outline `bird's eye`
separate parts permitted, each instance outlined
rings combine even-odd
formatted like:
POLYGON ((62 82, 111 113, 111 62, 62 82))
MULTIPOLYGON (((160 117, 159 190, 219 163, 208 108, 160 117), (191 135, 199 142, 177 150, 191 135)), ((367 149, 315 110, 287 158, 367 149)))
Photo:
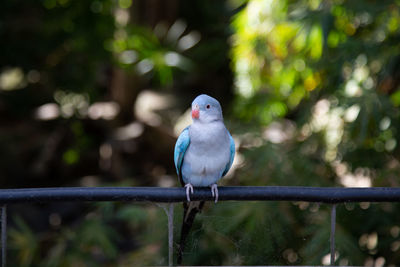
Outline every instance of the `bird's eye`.
POLYGON ((207 107, 205 108, 210 109, 211 106, 209 104, 205 106, 207 107))

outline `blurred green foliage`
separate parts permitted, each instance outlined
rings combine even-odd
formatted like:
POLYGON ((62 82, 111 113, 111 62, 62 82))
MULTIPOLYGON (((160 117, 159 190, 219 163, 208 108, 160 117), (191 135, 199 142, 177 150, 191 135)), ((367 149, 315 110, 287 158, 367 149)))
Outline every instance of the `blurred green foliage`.
MULTIPOLYGON (((171 158, 176 135, 172 135, 193 97, 200 93, 212 94, 222 102, 227 125, 236 140, 238 149, 234 169, 221 183, 232 185, 337 186, 399 186, 400 160, 399 140, 400 136, 400 1, 247 0, 205 1, 149 1, 113 0, 73 2, 69 0, 6 1, 0 10, 0 150, 0 182, 3 187, 80 186, 171 186, 177 183, 171 158)), ((121 203, 71 204, 50 204, 10 206, 9 266, 127 266, 158 265, 167 264, 167 219, 162 209, 153 204, 121 203)), ((195 222, 184 257, 184 264, 197 265, 319 265, 329 263, 330 207, 319 203, 250 202, 226 202, 206 206, 195 222)), ((400 204, 347 203, 338 206, 336 235, 337 265, 398 265, 400 261, 400 204)), ((174 237, 179 237, 181 210, 176 208, 174 237)))
MULTIPOLYGON (((391 1, 380 2, 334 1, 255 1, 248 1, 246 8, 236 15, 232 23, 235 29, 232 39, 232 64, 235 74, 236 99, 234 109, 237 117, 250 126, 244 131, 242 140, 244 163, 237 176, 246 178, 246 184, 330 186, 398 186, 400 169, 398 144, 400 121, 397 98, 399 88, 400 16, 400 3, 391 1)), ((341 265, 398 264, 397 234, 392 234, 398 226, 396 221, 399 205, 373 205, 365 204, 339 207, 336 241, 337 249, 337 263, 341 265)), ((302 213, 297 212, 293 206, 279 207, 279 214, 294 221, 279 220, 280 215, 271 215, 283 229, 290 229, 289 243, 278 245, 278 251, 267 252, 273 260, 273 255, 281 255, 273 264, 320 264, 329 259, 327 244, 329 237, 329 208, 302 203, 298 206, 302 213)), ((250 206, 254 211, 245 219, 260 221, 255 207, 250 206)), ((263 209, 264 214, 274 214, 275 209, 267 203, 263 209)), ((273 239, 271 244, 260 244, 265 252, 275 247, 273 239)), ((255 231, 248 231, 248 235, 257 235, 255 231)), ((259 263, 255 259, 248 261, 254 264, 259 263)))

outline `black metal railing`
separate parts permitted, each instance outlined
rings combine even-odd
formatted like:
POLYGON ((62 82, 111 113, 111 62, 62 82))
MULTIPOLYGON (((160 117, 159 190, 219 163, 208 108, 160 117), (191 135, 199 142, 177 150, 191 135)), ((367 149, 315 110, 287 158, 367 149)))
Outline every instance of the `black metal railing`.
MULTIPOLYGON (((171 203, 182 202, 186 201, 186 196, 184 188, 137 187, 66 187, 62 188, 39 188, 17 189, 0 189, 1 221, 1 262, 3 267, 6 266, 6 250, 7 222, 6 211, 7 205, 15 203, 22 203, 68 201, 90 202, 97 201, 131 201, 171 203)), ((400 202, 400 188, 332 188, 308 187, 253 186, 246 187, 219 187, 219 201, 301 201, 331 204, 331 232, 330 245, 331 265, 334 265, 335 259, 335 238, 336 216, 336 206, 338 203, 353 202, 400 202)), ((173 204, 164 208, 168 216, 169 246, 169 266, 173 263, 172 257, 173 231, 173 204)), ((194 193, 191 197, 191 201, 202 200, 214 201, 209 188, 195 188, 194 193)))

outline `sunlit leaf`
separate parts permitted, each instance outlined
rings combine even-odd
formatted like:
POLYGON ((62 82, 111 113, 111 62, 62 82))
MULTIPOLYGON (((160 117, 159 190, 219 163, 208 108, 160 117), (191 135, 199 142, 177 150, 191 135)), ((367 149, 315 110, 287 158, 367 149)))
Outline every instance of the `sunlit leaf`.
POLYGON ((319 59, 320 58, 322 54, 323 42, 322 30, 320 26, 318 25, 314 25, 311 29, 309 35, 309 44, 310 54, 311 58, 315 59, 319 59))

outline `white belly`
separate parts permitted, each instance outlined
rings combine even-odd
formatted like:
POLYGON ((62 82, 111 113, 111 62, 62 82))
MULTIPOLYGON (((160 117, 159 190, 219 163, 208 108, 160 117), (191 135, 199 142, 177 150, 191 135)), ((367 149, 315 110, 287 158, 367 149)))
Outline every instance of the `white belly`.
POLYGON ((190 183, 195 186, 208 186, 213 184, 217 182, 221 177, 223 172, 228 164, 229 160, 227 153, 220 154, 207 156, 197 156, 189 151, 187 151, 184 160, 184 165, 182 171, 183 177, 185 183, 190 183), (191 164, 187 164, 186 162, 191 162, 191 164))

